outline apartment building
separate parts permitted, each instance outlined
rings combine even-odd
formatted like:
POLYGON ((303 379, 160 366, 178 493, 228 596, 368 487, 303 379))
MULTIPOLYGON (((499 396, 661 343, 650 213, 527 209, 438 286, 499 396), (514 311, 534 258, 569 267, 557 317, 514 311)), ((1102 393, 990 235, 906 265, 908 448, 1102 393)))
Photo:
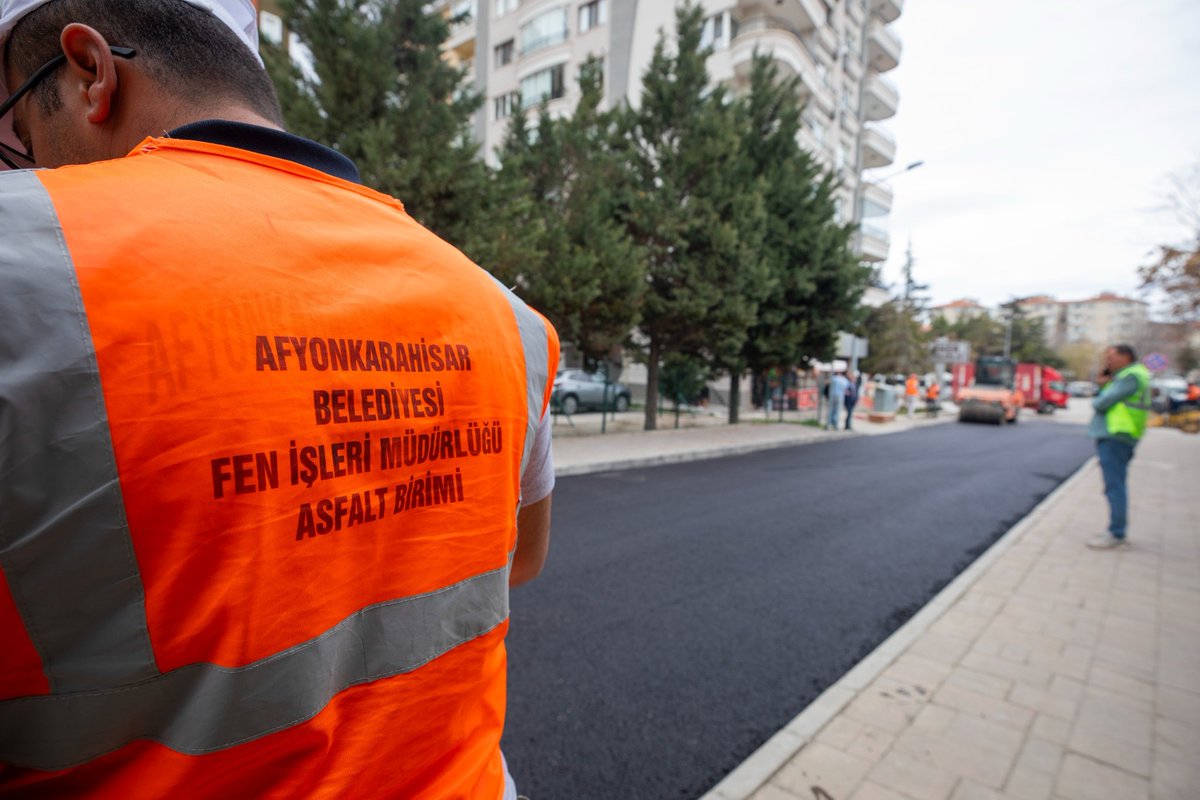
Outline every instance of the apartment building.
MULTIPOLYGON (((870 180, 870 170, 888 167, 895 160, 895 141, 880 123, 896 114, 899 93, 884 74, 898 65, 902 46, 890 25, 901 13, 904 0, 702 0, 707 17, 703 41, 714 49, 708 66, 713 80, 739 91, 747 89, 754 50, 771 54, 785 75, 799 77, 801 98, 806 104, 800 143, 840 178, 839 211, 843 219, 862 221, 859 249, 865 262, 886 261, 889 245, 887 222, 893 195, 887 184, 870 180)), ((568 115, 579 101, 578 70, 591 57, 602 62, 606 105, 640 102, 640 78, 650 61, 660 30, 673 35, 676 3, 662 0, 435 0, 429 8, 457 21, 445 48, 447 58, 466 67, 485 103, 475 122, 475 133, 485 157, 493 161, 513 114, 546 101, 551 114, 568 115)))
POLYGON ((941 318, 950 324, 956 324, 960 321, 965 319, 989 316, 989 309, 972 299, 960 299, 941 305, 933 306, 929 309, 930 319, 941 318))
POLYGON ((1027 317, 1042 319, 1048 345, 1053 347, 1082 342, 1100 345, 1121 342, 1139 344, 1146 336, 1149 324, 1149 307, 1146 302, 1108 292, 1103 292, 1095 296, 1077 301, 1059 301, 1045 295, 1026 298, 1019 303, 1027 317))

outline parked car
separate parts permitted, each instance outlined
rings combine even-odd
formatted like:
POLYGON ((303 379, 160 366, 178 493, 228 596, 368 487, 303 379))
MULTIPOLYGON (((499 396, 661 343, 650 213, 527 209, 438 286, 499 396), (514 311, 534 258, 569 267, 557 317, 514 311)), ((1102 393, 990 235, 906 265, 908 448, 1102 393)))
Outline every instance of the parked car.
POLYGON ((1187 381, 1183 378, 1176 375, 1158 377, 1152 379, 1150 384, 1152 397, 1151 402, 1153 410, 1160 412, 1164 412, 1170 409, 1172 398, 1177 402, 1186 401, 1187 381))
MULTIPOLYGON (((600 409, 604 407, 605 377, 602 372, 586 372, 582 370, 566 370, 556 375, 551 401, 555 408, 570 416, 583 408, 600 409)), ((631 402, 631 393, 628 387, 620 383, 614 382, 608 384, 608 395, 609 409, 621 412, 628 410, 631 402)))
POLYGON ((1081 380, 1071 381, 1068 385, 1068 393, 1073 397, 1091 397, 1096 395, 1096 384, 1090 381, 1081 380))

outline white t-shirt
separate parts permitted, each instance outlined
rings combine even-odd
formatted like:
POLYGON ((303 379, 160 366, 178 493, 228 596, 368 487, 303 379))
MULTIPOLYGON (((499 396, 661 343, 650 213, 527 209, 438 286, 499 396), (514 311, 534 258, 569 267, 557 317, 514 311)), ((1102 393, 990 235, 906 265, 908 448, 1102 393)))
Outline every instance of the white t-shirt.
POLYGON ((552 450, 552 419, 550 413, 545 413, 542 418, 531 451, 526 470, 521 482, 521 504, 527 506, 537 502, 550 495, 555 485, 555 480, 552 450))

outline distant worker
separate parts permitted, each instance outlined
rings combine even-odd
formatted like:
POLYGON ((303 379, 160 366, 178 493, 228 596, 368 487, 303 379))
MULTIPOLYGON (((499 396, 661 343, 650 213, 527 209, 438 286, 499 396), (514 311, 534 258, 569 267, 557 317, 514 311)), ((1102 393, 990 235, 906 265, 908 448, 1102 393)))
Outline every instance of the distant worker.
POLYGON ((905 389, 905 395, 908 418, 912 421, 915 417, 915 413, 917 401, 920 394, 920 390, 919 379, 915 373, 909 375, 906 382, 905 389))
POLYGON ((849 384, 847 377, 842 373, 835 373, 830 379, 828 386, 829 414, 826 430, 839 430, 840 415, 845 403, 846 394, 849 384))
POLYGON ((1092 402, 1095 413, 1089 427, 1089 435, 1095 440, 1105 488, 1105 494, 1110 506, 1110 523, 1107 533, 1102 533, 1087 541, 1088 546, 1097 549, 1107 549, 1126 545, 1128 511, 1127 482, 1128 467, 1137 443, 1143 435, 1151 405, 1150 372, 1144 365, 1137 362, 1134 350, 1128 344, 1110 346, 1104 353, 1104 368, 1098 378, 1102 391, 1092 402))
POLYGON ((516 798, 499 745, 506 713, 506 652, 510 588, 537 576, 547 553, 553 480, 547 406, 558 359, 558 339, 551 325, 457 250, 414 221, 397 200, 362 186, 355 165, 335 151, 285 132, 271 82, 257 56, 256 11, 250 0, 0 0, 0 116, 18 135, 3 157, 48 169, 0 171, 0 765, 0 797, 145 798, 516 798))
POLYGON ((935 380, 929 386, 926 393, 926 401, 927 415, 935 418, 940 410, 940 405, 939 401, 940 395, 940 384, 935 380))
POLYGON ((848 371, 846 375, 848 386, 845 395, 845 409, 846 411, 845 430, 852 430, 852 425, 854 410, 858 402, 860 393, 860 385, 861 377, 856 375, 853 371, 848 371))

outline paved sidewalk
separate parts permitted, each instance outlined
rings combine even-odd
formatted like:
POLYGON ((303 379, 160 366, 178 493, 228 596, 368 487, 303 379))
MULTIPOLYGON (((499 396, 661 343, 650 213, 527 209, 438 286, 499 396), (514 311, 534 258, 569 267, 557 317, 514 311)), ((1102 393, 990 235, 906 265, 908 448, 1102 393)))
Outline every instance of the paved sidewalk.
POLYGON ((1106 510, 1096 461, 1092 460, 910 621, 705 797, 715 800, 1083 800, 1197 800, 1200 796, 1200 437, 1154 429, 1139 447, 1131 469, 1131 546, 1118 551, 1088 551, 1082 541, 1105 527, 1106 510))
POLYGON ((618 415, 617 425, 610 422, 609 433, 600 435, 599 414, 575 415, 573 429, 561 416, 554 424, 553 452, 557 477, 641 466, 704 459, 860 435, 880 435, 954 421, 957 413, 944 413, 934 420, 919 416, 911 422, 903 416, 886 423, 870 423, 865 414, 856 416, 853 431, 825 431, 818 427, 800 423, 795 412, 788 412, 783 423, 765 420, 761 411, 746 413, 738 425, 728 425, 723 415, 705 413, 686 417, 679 429, 673 428, 673 416, 660 416, 658 431, 641 432, 642 411, 631 411, 618 415))

